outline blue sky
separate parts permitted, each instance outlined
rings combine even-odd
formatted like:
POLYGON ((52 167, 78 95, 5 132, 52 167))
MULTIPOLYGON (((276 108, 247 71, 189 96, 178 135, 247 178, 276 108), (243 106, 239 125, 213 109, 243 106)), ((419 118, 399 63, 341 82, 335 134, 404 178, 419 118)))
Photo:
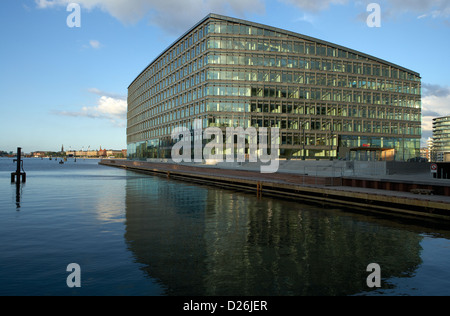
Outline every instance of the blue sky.
POLYGON ((432 117, 450 115, 450 0, 387 0, 379 1, 319 0, 235 0, 229 1, 205 0, 2 0, 0 7, 0 30, 1 34, 0 65, 0 150, 15 151, 20 146, 26 152, 41 150, 58 151, 63 144, 66 149, 126 149, 126 105, 127 87, 140 72, 164 49, 208 13, 223 14, 273 26, 314 37, 351 48, 392 62, 421 73, 423 86, 423 140, 430 136, 432 117), (369 2, 377 2, 381 8, 381 27, 370 28, 366 23, 369 2), (66 10, 71 1, 81 6, 81 27, 68 27, 66 20, 71 13, 66 10))

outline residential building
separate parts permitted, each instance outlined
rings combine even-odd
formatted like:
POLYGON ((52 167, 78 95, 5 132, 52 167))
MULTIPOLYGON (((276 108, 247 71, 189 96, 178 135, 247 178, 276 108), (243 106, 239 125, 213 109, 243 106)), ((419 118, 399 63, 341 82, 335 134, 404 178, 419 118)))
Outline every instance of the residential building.
POLYGON ((432 160, 435 162, 450 162, 450 116, 443 117, 433 118, 433 139, 432 160))

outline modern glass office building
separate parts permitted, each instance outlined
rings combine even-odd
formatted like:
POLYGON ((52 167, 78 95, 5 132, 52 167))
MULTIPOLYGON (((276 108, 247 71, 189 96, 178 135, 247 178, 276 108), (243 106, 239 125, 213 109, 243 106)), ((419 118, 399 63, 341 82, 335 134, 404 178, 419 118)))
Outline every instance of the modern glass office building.
POLYGON ((421 132, 421 79, 418 73, 366 54, 341 46, 292 32, 247 21, 214 14, 210 14, 189 30, 159 55, 141 72, 128 88, 127 138, 128 157, 132 159, 159 158, 170 158, 173 142, 171 135, 173 128, 182 126, 193 130, 193 120, 201 120, 203 127, 256 127, 280 128, 279 153, 280 158, 317 159, 325 158, 354 159, 382 159, 403 161, 419 156, 421 132))
POLYGON ((445 117, 433 118, 433 136, 432 157, 432 161, 439 162, 450 162, 450 115, 445 117))

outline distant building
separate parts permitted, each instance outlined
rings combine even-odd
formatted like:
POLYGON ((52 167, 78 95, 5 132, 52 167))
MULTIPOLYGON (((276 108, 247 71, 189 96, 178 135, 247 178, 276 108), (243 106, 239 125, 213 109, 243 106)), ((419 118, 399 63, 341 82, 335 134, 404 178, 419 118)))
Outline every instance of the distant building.
POLYGON ((94 150, 89 150, 87 151, 77 151, 76 154, 77 157, 98 157, 98 151, 94 150))
POLYGON ((437 162, 450 162, 450 116, 444 116, 446 117, 433 118, 433 138, 432 157, 432 161, 437 162))
POLYGON ((43 151, 35 151, 37 152, 33 152, 32 151, 31 156, 35 158, 40 158, 45 157, 49 154, 46 154, 49 152, 43 151))
POLYGON ((105 149, 101 149, 101 146, 98 152, 99 157, 106 157, 107 155, 107 150, 105 149))
POLYGON ((107 150, 106 152, 106 156, 109 157, 121 158, 123 154, 122 150, 107 150))
POLYGON ((431 137, 429 137, 426 142, 426 146, 420 148, 420 157, 425 159, 429 162, 433 161, 432 160, 432 158, 433 140, 431 137))
POLYGON ((98 151, 94 150, 90 150, 88 151, 66 151, 66 156, 71 157, 81 157, 88 158, 86 157, 93 158, 98 157, 98 151))
POLYGON ((430 152, 428 147, 421 147, 420 150, 420 158, 427 159, 425 160, 430 161, 430 152))
POLYGON ((79 151, 66 151, 66 156, 71 157, 92 158, 101 158, 112 157, 119 158, 126 157, 126 149, 118 150, 108 150, 100 148, 97 152, 97 150, 79 151))

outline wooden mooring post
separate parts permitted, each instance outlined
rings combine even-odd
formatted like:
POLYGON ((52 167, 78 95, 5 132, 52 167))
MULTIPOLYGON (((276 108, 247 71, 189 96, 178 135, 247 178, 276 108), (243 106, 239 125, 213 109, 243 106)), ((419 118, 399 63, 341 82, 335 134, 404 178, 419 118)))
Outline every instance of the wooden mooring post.
POLYGON ((257 197, 262 197, 262 183, 258 181, 257 184, 257 197))

